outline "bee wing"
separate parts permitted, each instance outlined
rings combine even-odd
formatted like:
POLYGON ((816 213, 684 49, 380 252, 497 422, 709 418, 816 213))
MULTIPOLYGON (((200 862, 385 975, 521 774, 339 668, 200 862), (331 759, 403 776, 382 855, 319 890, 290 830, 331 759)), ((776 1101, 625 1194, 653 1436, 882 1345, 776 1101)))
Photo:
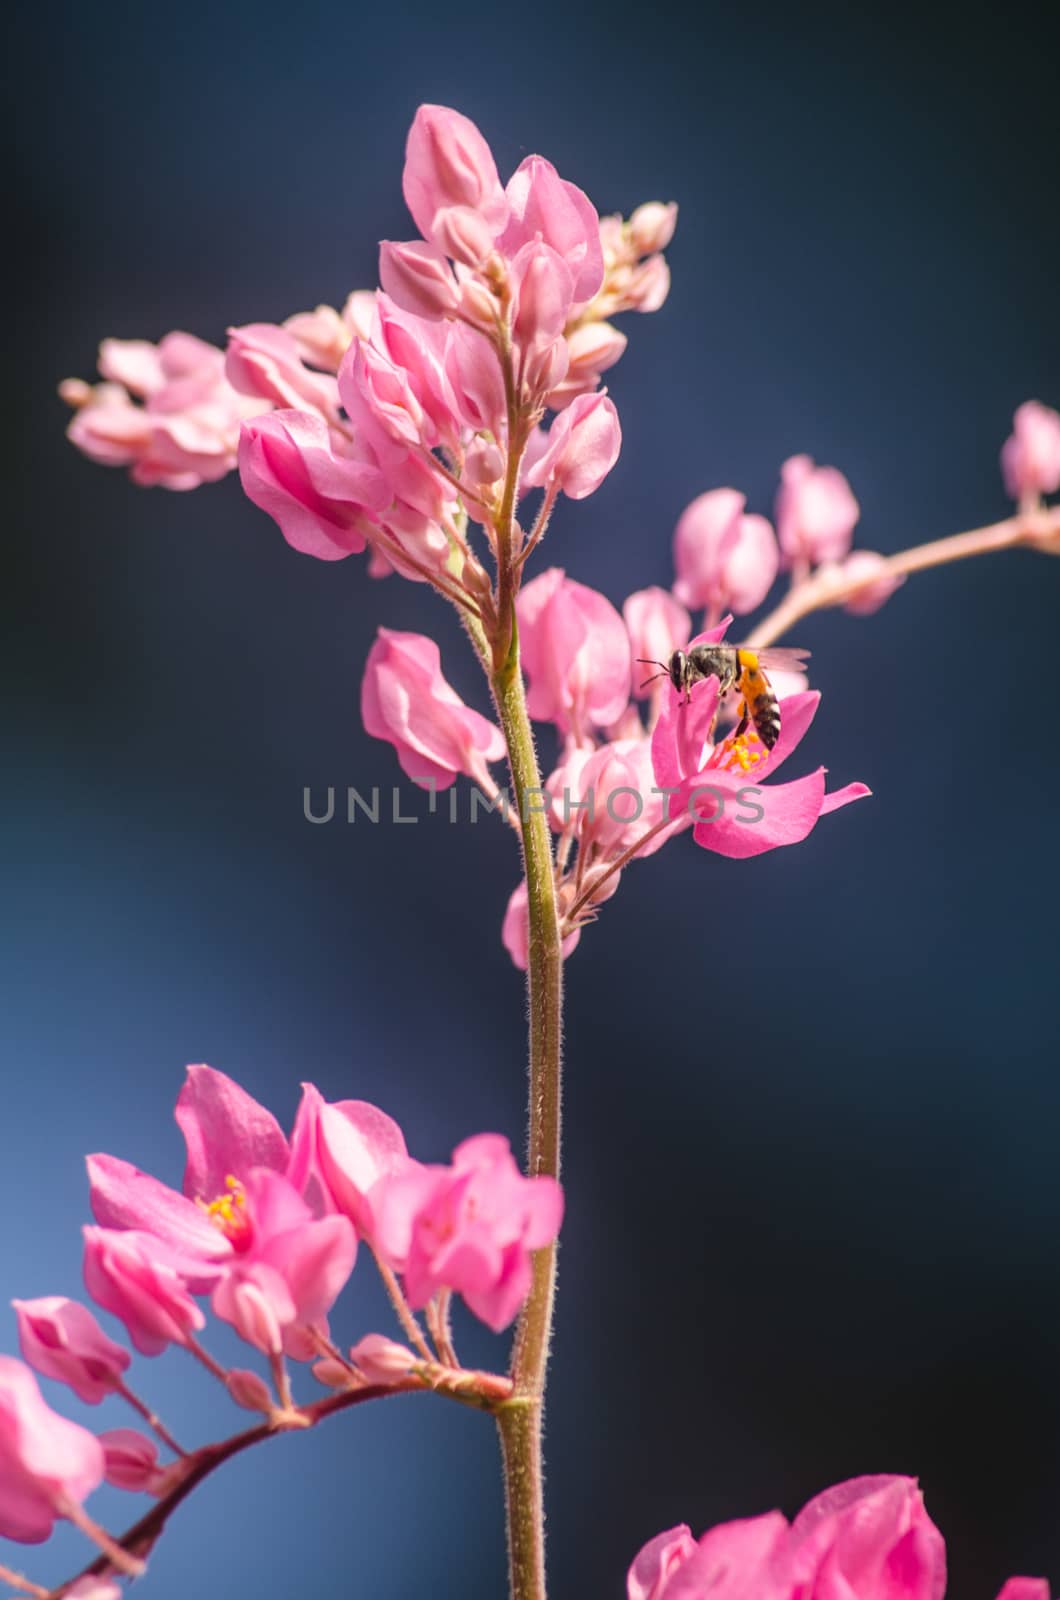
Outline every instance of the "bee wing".
POLYGON ((801 670, 804 663, 810 658, 811 652, 805 649, 784 647, 767 647, 756 652, 759 664, 766 671, 780 671, 797 672, 801 670))

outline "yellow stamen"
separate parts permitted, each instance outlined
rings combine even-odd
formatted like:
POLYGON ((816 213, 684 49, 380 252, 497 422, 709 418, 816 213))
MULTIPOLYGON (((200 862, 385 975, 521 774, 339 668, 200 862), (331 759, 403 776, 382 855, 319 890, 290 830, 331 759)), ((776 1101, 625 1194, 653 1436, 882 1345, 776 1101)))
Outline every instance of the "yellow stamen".
POLYGON ((763 760, 765 752, 761 747, 761 742, 756 732, 748 731, 738 737, 727 739, 721 748, 726 752, 717 764, 724 770, 733 771, 737 768, 746 773, 763 760))
POLYGON ((207 1203, 198 1199, 197 1203, 217 1229, 235 1245, 247 1237, 250 1229, 250 1220, 246 1213, 246 1198, 243 1186, 239 1180, 229 1174, 224 1181, 227 1193, 207 1203))

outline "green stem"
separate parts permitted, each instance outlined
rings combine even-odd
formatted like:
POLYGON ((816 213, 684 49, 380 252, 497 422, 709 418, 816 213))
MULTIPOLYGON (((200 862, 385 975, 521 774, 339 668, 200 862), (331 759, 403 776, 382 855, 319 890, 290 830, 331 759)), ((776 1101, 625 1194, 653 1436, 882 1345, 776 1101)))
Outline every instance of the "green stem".
MULTIPOLYGON (((521 671, 515 603, 518 579, 513 550, 518 473, 528 433, 528 422, 519 412, 509 347, 505 339, 501 354, 508 405, 508 463, 500 509, 495 526, 498 570, 497 601, 498 624, 493 641, 491 685, 506 744, 521 833, 528 900, 529 1116, 527 1168, 529 1175, 559 1176, 561 1131, 562 944, 559 925, 551 837, 521 671)), ((511 1600, 546 1600, 542 1458, 542 1414, 551 1331, 556 1269, 556 1246, 552 1245, 534 1253, 532 1285, 517 1328, 510 1370, 515 1393, 497 1413, 503 1459, 511 1600)))

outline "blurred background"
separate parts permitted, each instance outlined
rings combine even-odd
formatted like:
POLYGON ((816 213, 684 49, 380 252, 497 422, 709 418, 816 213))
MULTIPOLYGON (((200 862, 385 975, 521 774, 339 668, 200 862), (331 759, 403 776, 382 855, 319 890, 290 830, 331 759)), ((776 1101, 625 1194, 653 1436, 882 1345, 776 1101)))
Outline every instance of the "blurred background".
MULTIPOLYGON (((479 121, 506 173, 538 149, 609 212, 655 198, 680 201, 670 302, 658 316, 624 320, 631 348, 610 379, 626 438, 621 462, 597 496, 555 518, 547 555, 612 598, 671 578, 670 535, 681 508, 706 487, 733 484, 769 514, 781 459, 801 449, 847 473, 864 509, 858 542, 886 552, 1006 515, 996 455, 1022 399, 1060 404, 1055 27, 1034 7, 921 8, 703 4, 687 8, 350 5, 73 6, 20 9, 10 103, 18 182, 12 224, 25 264, 13 297, 5 701, 0 1289, 6 1297, 79 1292, 84 1151, 106 1149, 177 1181, 183 1154, 170 1111, 189 1060, 225 1069, 289 1121, 302 1078, 389 1109, 426 1160, 486 1127, 522 1141, 524 1001, 498 932, 518 865, 502 825, 309 826, 302 786, 390 785, 398 765, 358 727, 359 675, 377 625, 434 632, 451 682, 484 710, 484 692, 455 621, 424 588, 297 556, 231 480, 189 496, 136 489, 67 446, 57 380, 93 374, 97 339, 188 329, 220 343, 227 323, 277 319, 375 283, 375 240, 412 234, 399 192, 405 130, 420 100, 451 102, 479 121)), ((1060 1236, 1055 656, 1060 562, 1016 553, 917 577, 874 619, 819 615, 797 630, 825 699, 799 763, 870 784, 876 798, 826 821, 803 846, 742 864, 711 857, 685 838, 631 872, 568 966, 567 1200, 548 1433, 551 1562, 555 1596, 619 1597, 632 1554, 661 1527, 797 1508, 821 1487, 866 1470, 917 1473, 950 1549, 951 1596, 989 1600, 1012 1571, 1060 1577, 1060 1236)), ((423 1398, 370 1408, 242 1459, 184 1506, 153 1558, 144 1597, 503 1595, 505 1567, 495 1440, 481 1417, 423 1398)), ((140 1386, 188 1443, 228 1428, 223 1402, 175 1355, 136 1366, 140 1386)), ((335 1316, 340 1338, 389 1325, 365 1264, 335 1316)), ((66 1536, 39 1553, 0 1543, 0 1558, 53 1583, 79 1565, 80 1541, 66 1536)), ((133 1520, 141 1504, 107 1490, 91 1504, 112 1527, 133 1520)), ((505 1346, 461 1323, 466 1359, 502 1363, 505 1346)))

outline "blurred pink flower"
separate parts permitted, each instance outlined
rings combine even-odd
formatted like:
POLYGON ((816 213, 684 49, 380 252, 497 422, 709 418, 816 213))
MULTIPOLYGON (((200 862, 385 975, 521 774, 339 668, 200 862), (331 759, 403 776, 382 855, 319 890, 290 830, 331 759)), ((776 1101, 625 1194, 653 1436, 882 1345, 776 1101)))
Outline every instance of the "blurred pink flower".
POLYGON ((165 1470, 159 1466, 158 1449, 153 1441, 135 1429, 127 1428, 116 1428, 99 1433, 98 1438, 104 1450, 105 1464, 105 1480, 114 1487, 136 1493, 153 1493, 161 1487, 166 1477, 165 1470))
MULTIPOLYGON (((634 664, 655 661, 665 664, 674 649, 684 649, 692 634, 692 622, 687 610, 670 592, 656 586, 630 594, 623 606, 623 614, 629 634, 634 664)), ((649 668, 640 673, 634 672, 632 693, 635 699, 649 698, 653 690, 645 681, 649 675, 649 668)))
POLYGON ((548 569, 522 588, 517 601, 522 662, 529 679, 528 706, 531 717, 554 722, 578 741, 588 734, 591 725, 606 727, 620 718, 630 698, 631 664, 629 638, 621 617, 602 594, 567 577, 561 568, 548 569))
POLYGON ((367 733, 394 745, 402 769, 411 780, 425 786, 449 787, 462 772, 486 790, 492 787, 487 763, 501 759, 506 751, 500 730, 488 719, 464 704, 442 675, 438 645, 426 636, 380 628, 367 660, 361 695, 362 719, 367 733))
POLYGON ((691 502, 680 517, 674 534, 675 596, 690 609, 704 608, 714 617, 728 610, 740 616, 756 608, 764 600, 777 574, 779 558, 773 530, 765 518, 745 512, 746 497, 735 490, 724 488, 706 492, 691 502))
POLYGON ((130 1229, 122 1231, 85 1225, 83 1270, 86 1289, 95 1303, 122 1321, 136 1350, 149 1357, 161 1354, 169 1344, 188 1344, 189 1336, 205 1326, 205 1317, 186 1287, 186 1276, 201 1270, 201 1261, 183 1257, 151 1233, 130 1229))
POLYGON ((443 1287, 461 1294, 473 1313, 498 1333, 513 1320, 530 1290, 532 1251, 554 1242, 560 1227, 563 1205, 560 1184, 548 1177, 524 1178, 512 1157, 508 1141, 499 1135, 483 1134, 464 1141, 454 1152, 451 1167, 412 1164, 382 1181, 377 1192, 378 1241, 385 1258, 403 1277, 406 1295, 413 1310, 421 1308, 443 1287))
POLYGON ((104 1479, 104 1449, 92 1433, 52 1411, 47 1405, 29 1368, 14 1358, 0 1355, 0 1536, 25 1543, 41 1543, 51 1535, 56 1518, 65 1515, 68 1507, 80 1504, 104 1479))
POLYGON ((1028 401, 1019 406, 1014 415, 1012 435, 1006 440, 1001 453, 1001 463, 1007 492, 1014 499, 1022 501, 1057 492, 1060 488, 1060 413, 1035 401, 1028 401))
POLYGON ((96 1405, 120 1386, 131 1359, 127 1351, 108 1337, 88 1308, 66 1297, 51 1296, 30 1300, 12 1300, 18 1323, 20 1348, 24 1359, 40 1374, 68 1384, 83 1402, 96 1405))
POLYGON ((827 561, 840 561, 850 550, 854 528, 860 516, 860 508, 845 476, 834 467, 817 467, 809 455, 795 455, 782 463, 780 484, 775 503, 777 533, 782 553, 788 566, 798 562, 814 565, 827 561))
POLYGON ((368 1334, 360 1339, 350 1350, 350 1358, 369 1383, 390 1384, 405 1377, 422 1358, 418 1356, 409 1348, 387 1337, 377 1334, 368 1334))
POLYGON ((268 401, 239 394, 226 379, 224 352, 188 334, 174 331, 156 346, 145 341, 104 340, 100 346, 99 369, 106 382, 95 387, 68 379, 59 392, 76 410, 67 430, 69 439, 90 458, 104 465, 128 466, 136 483, 185 490, 223 477, 235 466, 241 421, 268 408, 268 401))
MULTIPOLYGON (((528 913, 528 888, 524 877, 510 896, 503 919, 501 934, 502 942, 516 968, 521 971, 526 971, 528 963, 529 936, 528 913)), ((580 942, 581 928, 576 928, 563 940, 562 949, 564 958, 569 957, 580 942)))
POLYGON ((870 615, 880 609, 897 589, 906 581, 904 575, 892 575, 887 568, 885 558, 877 553, 866 550, 854 550, 843 562, 823 564, 816 576, 824 584, 831 583, 844 588, 853 582, 865 585, 842 602, 844 610, 853 615, 870 615))

